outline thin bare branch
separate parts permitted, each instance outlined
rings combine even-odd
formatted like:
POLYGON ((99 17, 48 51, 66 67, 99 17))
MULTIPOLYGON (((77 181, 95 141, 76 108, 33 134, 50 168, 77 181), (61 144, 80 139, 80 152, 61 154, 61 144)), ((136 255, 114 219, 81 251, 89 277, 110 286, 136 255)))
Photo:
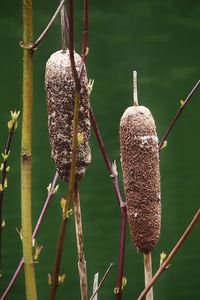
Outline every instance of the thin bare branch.
MULTIPOLYGON (((49 189, 48 194, 46 199, 42 210, 39 217, 35 228, 33 233, 32 238, 33 239, 35 238, 41 225, 42 221, 43 220, 50 202, 54 194, 54 189, 55 189, 58 178, 58 173, 56 172, 53 180, 51 184, 51 188, 49 189)), ((20 271, 21 271, 24 264, 24 259, 22 258, 14 274, 9 283, 0 300, 5 300, 10 292, 19 275, 20 271)))
POLYGON ((188 226, 183 234, 168 256, 164 262, 161 265, 158 270, 155 274, 152 279, 137 299, 137 300, 141 300, 144 299, 144 298, 148 292, 155 283, 159 277, 162 273, 164 271, 168 268, 170 262, 176 253, 178 252, 185 241, 187 237, 188 237, 192 230, 199 220, 200 218, 200 209, 198 209, 197 213, 196 213, 191 222, 188 226))
POLYGON ((35 50, 44 38, 52 26, 61 10, 64 4, 65 0, 62 0, 60 3, 60 4, 56 10, 53 16, 48 24, 44 30, 35 42, 31 45, 30 49, 35 50))
POLYGON ((178 110, 175 115, 171 121, 170 125, 169 126, 163 136, 160 142, 159 143, 159 151, 161 150, 164 143, 166 141, 169 134, 173 128, 177 120, 180 116, 183 110, 195 92, 199 86, 200 84, 200 80, 199 80, 192 89, 189 93, 187 97, 186 97, 184 101, 181 101, 181 104, 178 110))
POLYGON ((111 263, 106 271, 99 284, 96 290, 93 294, 89 299, 89 300, 93 300, 99 290, 102 286, 111 269, 111 268, 113 265, 113 263, 111 263))

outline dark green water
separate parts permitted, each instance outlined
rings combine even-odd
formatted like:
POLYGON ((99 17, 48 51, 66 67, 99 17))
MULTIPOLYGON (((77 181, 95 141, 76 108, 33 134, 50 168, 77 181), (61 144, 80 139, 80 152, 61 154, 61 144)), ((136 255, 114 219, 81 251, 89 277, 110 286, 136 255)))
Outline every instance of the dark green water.
MULTIPOLYGON (((91 101, 110 158, 117 161, 120 181, 120 186, 123 191, 119 158, 119 145, 118 134, 119 120, 123 112, 132 102, 132 70, 137 69, 139 76, 139 101, 150 108, 156 120, 159 137, 162 135, 179 105, 179 101, 184 98, 199 78, 200 63, 199 59, 200 47, 199 39, 200 33, 200 1, 180 1, 170 0, 165 3, 157 0, 151 1, 144 0, 110 1, 90 1, 90 17, 88 69, 89 77, 96 79, 91 101)), ((162 251, 169 252, 184 230, 199 206, 200 187, 199 180, 200 165, 199 150, 199 133, 200 89, 194 96, 178 121, 175 128, 168 139, 168 148, 161 153, 162 207, 162 229, 160 241, 153 253, 154 272, 159 264, 159 255, 162 251)), ((115 299, 113 290, 116 285, 120 218, 120 213, 111 182, 93 133, 91 139, 93 160, 81 185, 81 197, 85 244, 89 283, 91 289, 93 274, 98 271, 102 275, 112 261, 114 266, 99 295, 99 300, 115 299)), ((33 220, 35 224, 46 196, 46 188, 54 175, 54 166, 51 160, 47 129, 47 119, 44 88, 44 72, 45 64, 50 54, 60 48, 60 24, 58 19, 46 39, 36 52, 34 59, 34 104, 33 127, 33 220)), ((7 133, 6 124, 9 117, 9 110, 21 110, 22 52, 17 43, 22 39, 22 28, 21 5, 20 1, 13 3, 7 2, 1 3, 0 20, 0 34, 1 44, 0 67, 1 106, 0 115, 0 146, 3 153, 7 133)), ((198 224, 183 247, 173 260, 172 265, 161 277, 154 288, 155 299, 172 300, 200 299, 199 276, 200 253, 199 226, 198 224)), ((21 243, 15 229, 20 227, 20 125, 15 137, 10 159, 11 169, 9 176, 9 187, 5 194, 4 217, 6 224, 3 235, 3 270, 4 274, 1 285, 1 292, 5 288, 21 256, 21 243)), ((61 182, 59 192, 52 201, 36 241, 45 246, 36 267, 39 300, 48 299, 47 273, 52 272, 60 214, 60 199, 66 192, 65 185, 61 182)), ((62 269, 67 275, 66 283, 58 290, 57 299, 80 300, 76 260, 76 250, 73 217, 69 224, 62 269)), ((127 229, 127 237, 125 267, 125 275, 128 280, 123 299, 130 300, 136 299, 143 286, 143 258, 133 247, 127 229)), ((33 1, 34 17, 34 36, 37 37, 51 16, 58 1, 33 1)), ((23 271, 7 299, 25 299, 23 271)), ((76 50, 80 51, 81 37, 82 5, 77 1, 76 6, 76 50)))

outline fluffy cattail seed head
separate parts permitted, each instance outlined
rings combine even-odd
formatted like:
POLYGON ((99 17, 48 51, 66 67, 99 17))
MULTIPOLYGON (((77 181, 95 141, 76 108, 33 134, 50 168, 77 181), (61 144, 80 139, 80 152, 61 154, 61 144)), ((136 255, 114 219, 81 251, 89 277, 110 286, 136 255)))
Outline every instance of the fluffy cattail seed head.
MULTIPOLYGON (((71 163, 72 149, 72 137, 74 108, 75 84, 71 70, 69 51, 64 52, 61 50, 52 54, 46 64, 45 80, 46 98, 48 114, 48 125, 51 148, 51 154, 56 166, 59 175, 64 181, 69 181, 71 163)), ((76 180, 79 181, 84 176, 86 168, 91 160, 91 153, 89 145, 90 129, 89 106, 88 80, 85 66, 84 64, 80 82, 81 87, 80 96, 79 121, 78 122, 78 133, 77 137, 78 141, 76 171, 76 180)), ((81 57, 76 53, 74 53, 75 64, 79 76, 80 74, 82 64, 81 57)))
POLYGON ((160 233, 161 205, 160 207, 160 181, 158 140, 154 120, 149 110, 143 106, 131 106, 123 113, 120 123, 120 148, 124 187, 127 204, 127 211, 131 234, 131 237, 135 246, 140 252, 147 253, 153 249, 159 239, 160 233))

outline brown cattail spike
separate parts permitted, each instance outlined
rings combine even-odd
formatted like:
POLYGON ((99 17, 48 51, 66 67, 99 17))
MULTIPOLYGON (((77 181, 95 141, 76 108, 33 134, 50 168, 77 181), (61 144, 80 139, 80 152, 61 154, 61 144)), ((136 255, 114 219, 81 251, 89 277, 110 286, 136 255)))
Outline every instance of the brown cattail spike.
MULTIPOLYGON (((66 52, 60 51, 53 53, 47 62, 46 67, 45 79, 46 97, 48 116, 48 127, 52 152, 51 153, 60 177, 66 181, 69 181, 71 161, 71 155, 73 120, 74 101, 75 91, 75 85, 71 69, 69 50, 66 50, 66 52)), ((78 137, 77 135, 78 143, 77 155, 76 174, 76 180, 79 181, 84 176, 87 165, 91 162, 91 153, 89 145, 90 129, 89 106, 88 80, 85 65, 84 65, 80 81, 81 89, 78 129, 78 137)), ((74 53, 75 62, 78 75, 80 74, 82 63, 81 57, 76 53, 74 53)))
POLYGON ((159 161, 159 157, 158 140, 154 120, 149 110, 143 106, 132 106, 127 108, 122 116, 120 124, 120 147, 123 176, 125 195, 126 193, 128 221, 130 225, 131 237, 136 248, 143 253, 148 253, 153 249, 159 239, 160 231, 161 208, 160 205, 160 184, 159 161))

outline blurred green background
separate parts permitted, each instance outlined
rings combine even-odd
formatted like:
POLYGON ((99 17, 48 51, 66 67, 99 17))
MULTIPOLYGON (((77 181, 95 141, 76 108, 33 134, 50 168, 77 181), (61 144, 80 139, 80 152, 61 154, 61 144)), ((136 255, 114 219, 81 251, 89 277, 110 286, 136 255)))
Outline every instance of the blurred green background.
MULTIPOLYGON (((91 97, 91 101, 106 148, 112 161, 117 160, 121 191, 123 192, 119 153, 119 140, 118 135, 119 121, 123 112, 132 102, 132 71, 137 69, 139 78, 139 103, 149 107, 155 118, 160 139, 180 104, 179 100, 184 98, 199 78, 200 62, 199 58, 200 48, 200 2, 195 0, 189 1, 130 0, 124 1, 95 0, 90 2, 89 47, 90 49, 87 64, 89 78, 95 78, 95 86, 91 97)), ((160 155, 162 190, 162 229, 160 241, 153 253, 153 269, 156 270, 159 264, 159 256, 162 251, 169 253, 199 206, 200 187, 199 180, 200 161, 199 150, 200 143, 199 138, 200 91, 198 90, 184 111, 168 139, 168 146, 160 155)), ((112 182, 106 168, 93 133, 91 134, 92 162, 81 185, 81 199, 86 258, 88 267, 88 276, 91 291, 94 272, 99 272, 101 277, 110 263, 115 263, 99 295, 99 300, 116 299, 112 290, 116 287, 120 220, 120 212, 113 190, 112 182)), ((33 125, 33 224, 35 224, 47 194, 46 188, 54 175, 54 166, 50 156, 47 127, 47 117, 44 88, 44 76, 45 64, 49 56, 60 47, 60 22, 58 18, 48 35, 34 55, 34 100, 33 125)), ((10 117, 10 110, 22 110, 21 100, 22 88, 22 51, 19 46, 19 42, 22 38, 22 22, 21 1, 5 1, 1 3, 0 18, 0 38, 1 42, 0 57, 0 102, 0 146, 3 153, 7 135, 7 121, 10 117)), ((155 299, 173 299, 177 300, 200 299, 199 274, 200 255, 199 224, 191 234, 183 247, 174 259, 170 268, 161 277, 154 287, 155 299)), ((21 121, 15 135, 10 158, 11 170, 9 176, 9 187, 5 194, 3 214, 6 224, 3 234, 3 276, 0 289, 2 293, 13 273, 22 254, 21 242, 15 229, 20 227, 20 147, 21 121)), ((39 262, 36 266, 38 291, 38 300, 48 299, 49 289, 47 282, 47 273, 51 272, 54 260, 57 236, 60 220, 60 198, 66 194, 66 185, 60 181, 60 188, 50 205, 36 241, 44 246, 39 262)), ((73 217, 69 224, 61 273, 66 273, 66 280, 63 286, 58 290, 57 299, 80 299, 73 217)), ((143 257, 132 247, 128 227, 127 236, 125 266, 125 275, 127 279, 123 300, 136 299, 143 287, 143 257)), ((51 17, 59 1, 45 1, 33 1, 34 36, 36 39, 51 17)), ((81 46, 83 1, 75 1, 76 52, 80 52, 81 46)), ((23 271, 7 299, 25 299, 23 271)))

